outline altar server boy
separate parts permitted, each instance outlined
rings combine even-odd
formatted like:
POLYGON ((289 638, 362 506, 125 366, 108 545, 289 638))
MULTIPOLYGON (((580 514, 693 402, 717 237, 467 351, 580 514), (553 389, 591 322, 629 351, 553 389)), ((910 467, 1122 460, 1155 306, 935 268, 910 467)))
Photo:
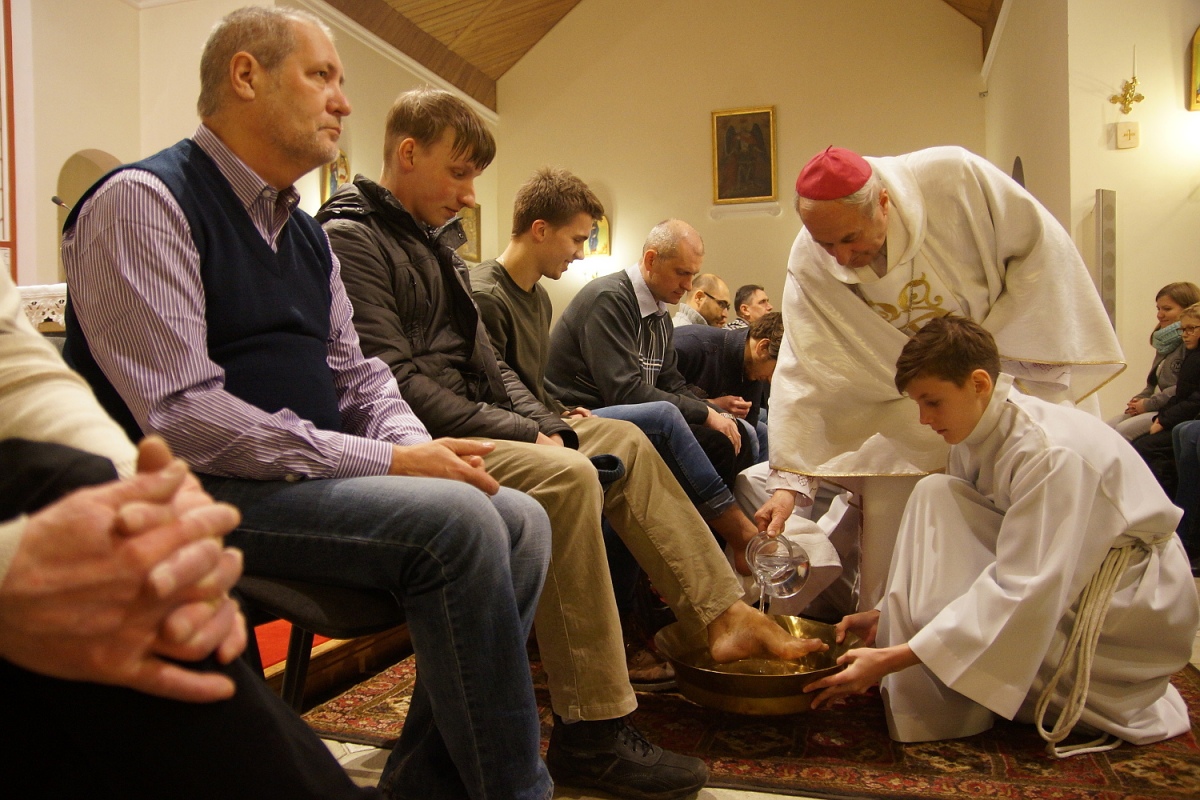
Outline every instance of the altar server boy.
POLYGON ((951 445, 946 473, 923 477, 906 506, 884 596, 877 609, 848 616, 839 625, 839 636, 852 629, 877 646, 852 650, 840 659, 847 669, 806 687, 819 692, 814 707, 880 682, 891 737, 901 742, 972 736, 991 727, 994 716, 1036 722, 1054 755, 1070 755, 1071 748, 1057 746, 1076 724, 1101 738, 1074 747, 1087 751, 1159 741, 1190 730, 1187 707, 1168 677, 1188 663, 1200 616, 1195 585, 1175 526, 1180 516, 1141 459, 1121 436, 1090 414, 1021 394, 1000 368, 995 339, 977 323, 955 316, 932 320, 905 345, 897 363, 895 387, 917 403, 921 420, 951 445))

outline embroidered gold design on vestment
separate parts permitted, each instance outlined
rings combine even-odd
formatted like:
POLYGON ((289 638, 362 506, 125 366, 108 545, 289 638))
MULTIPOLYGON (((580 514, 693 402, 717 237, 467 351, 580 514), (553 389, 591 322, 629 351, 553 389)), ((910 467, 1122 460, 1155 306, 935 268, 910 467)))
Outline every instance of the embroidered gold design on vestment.
POLYGON ((941 294, 934 294, 930 283, 923 272, 920 276, 909 281, 900 290, 897 305, 866 301, 884 320, 911 336, 918 332, 924 324, 932 318, 947 315, 951 311, 943 305, 944 299, 941 294), (903 324, 898 323, 903 315, 904 320, 903 324))

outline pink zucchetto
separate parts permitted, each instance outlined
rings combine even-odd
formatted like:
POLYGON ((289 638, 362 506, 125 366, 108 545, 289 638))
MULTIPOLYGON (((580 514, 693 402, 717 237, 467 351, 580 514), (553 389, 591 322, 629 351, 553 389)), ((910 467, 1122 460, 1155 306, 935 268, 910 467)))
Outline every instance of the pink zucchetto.
POLYGON ((796 192, 801 197, 816 201, 835 200, 847 197, 863 187, 872 174, 872 169, 866 160, 852 150, 831 146, 814 157, 801 169, 796 182, 796 192))

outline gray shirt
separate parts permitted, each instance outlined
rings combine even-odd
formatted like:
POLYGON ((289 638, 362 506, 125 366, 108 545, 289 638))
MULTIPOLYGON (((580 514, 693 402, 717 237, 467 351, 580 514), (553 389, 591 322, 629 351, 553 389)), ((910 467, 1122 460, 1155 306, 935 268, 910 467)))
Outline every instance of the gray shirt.
POLYGON ((615 405, 662 401, 675 404, 689 423, 701 424, 707 419, 709 406, 689 391, 678 368, 673 339, 673 328, 665 305, 655 301, 636 264, 629 269, 593 280, 577 293, 552 331, 546 377, 562 403, 594 408, 615 405))

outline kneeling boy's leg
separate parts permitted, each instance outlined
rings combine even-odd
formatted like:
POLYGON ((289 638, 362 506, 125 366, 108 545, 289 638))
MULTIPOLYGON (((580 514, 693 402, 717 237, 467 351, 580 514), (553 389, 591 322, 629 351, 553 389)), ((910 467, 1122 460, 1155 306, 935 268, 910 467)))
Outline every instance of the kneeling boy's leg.
MULTIPOLYGON (((901 521, 878 630, 877 646, 882 647, 906 643, 950 602, 964 594, 982 570, 995 561, 995 542, 1003 516, 966 481, 944 475, 930 475, 920 480, 910 496, 901 521)), ((993 712, 944 685, 925 664, 887 675, 881 683, 890 735, 898 741, 925 741, 974 735, 992 727, 993 712)))

